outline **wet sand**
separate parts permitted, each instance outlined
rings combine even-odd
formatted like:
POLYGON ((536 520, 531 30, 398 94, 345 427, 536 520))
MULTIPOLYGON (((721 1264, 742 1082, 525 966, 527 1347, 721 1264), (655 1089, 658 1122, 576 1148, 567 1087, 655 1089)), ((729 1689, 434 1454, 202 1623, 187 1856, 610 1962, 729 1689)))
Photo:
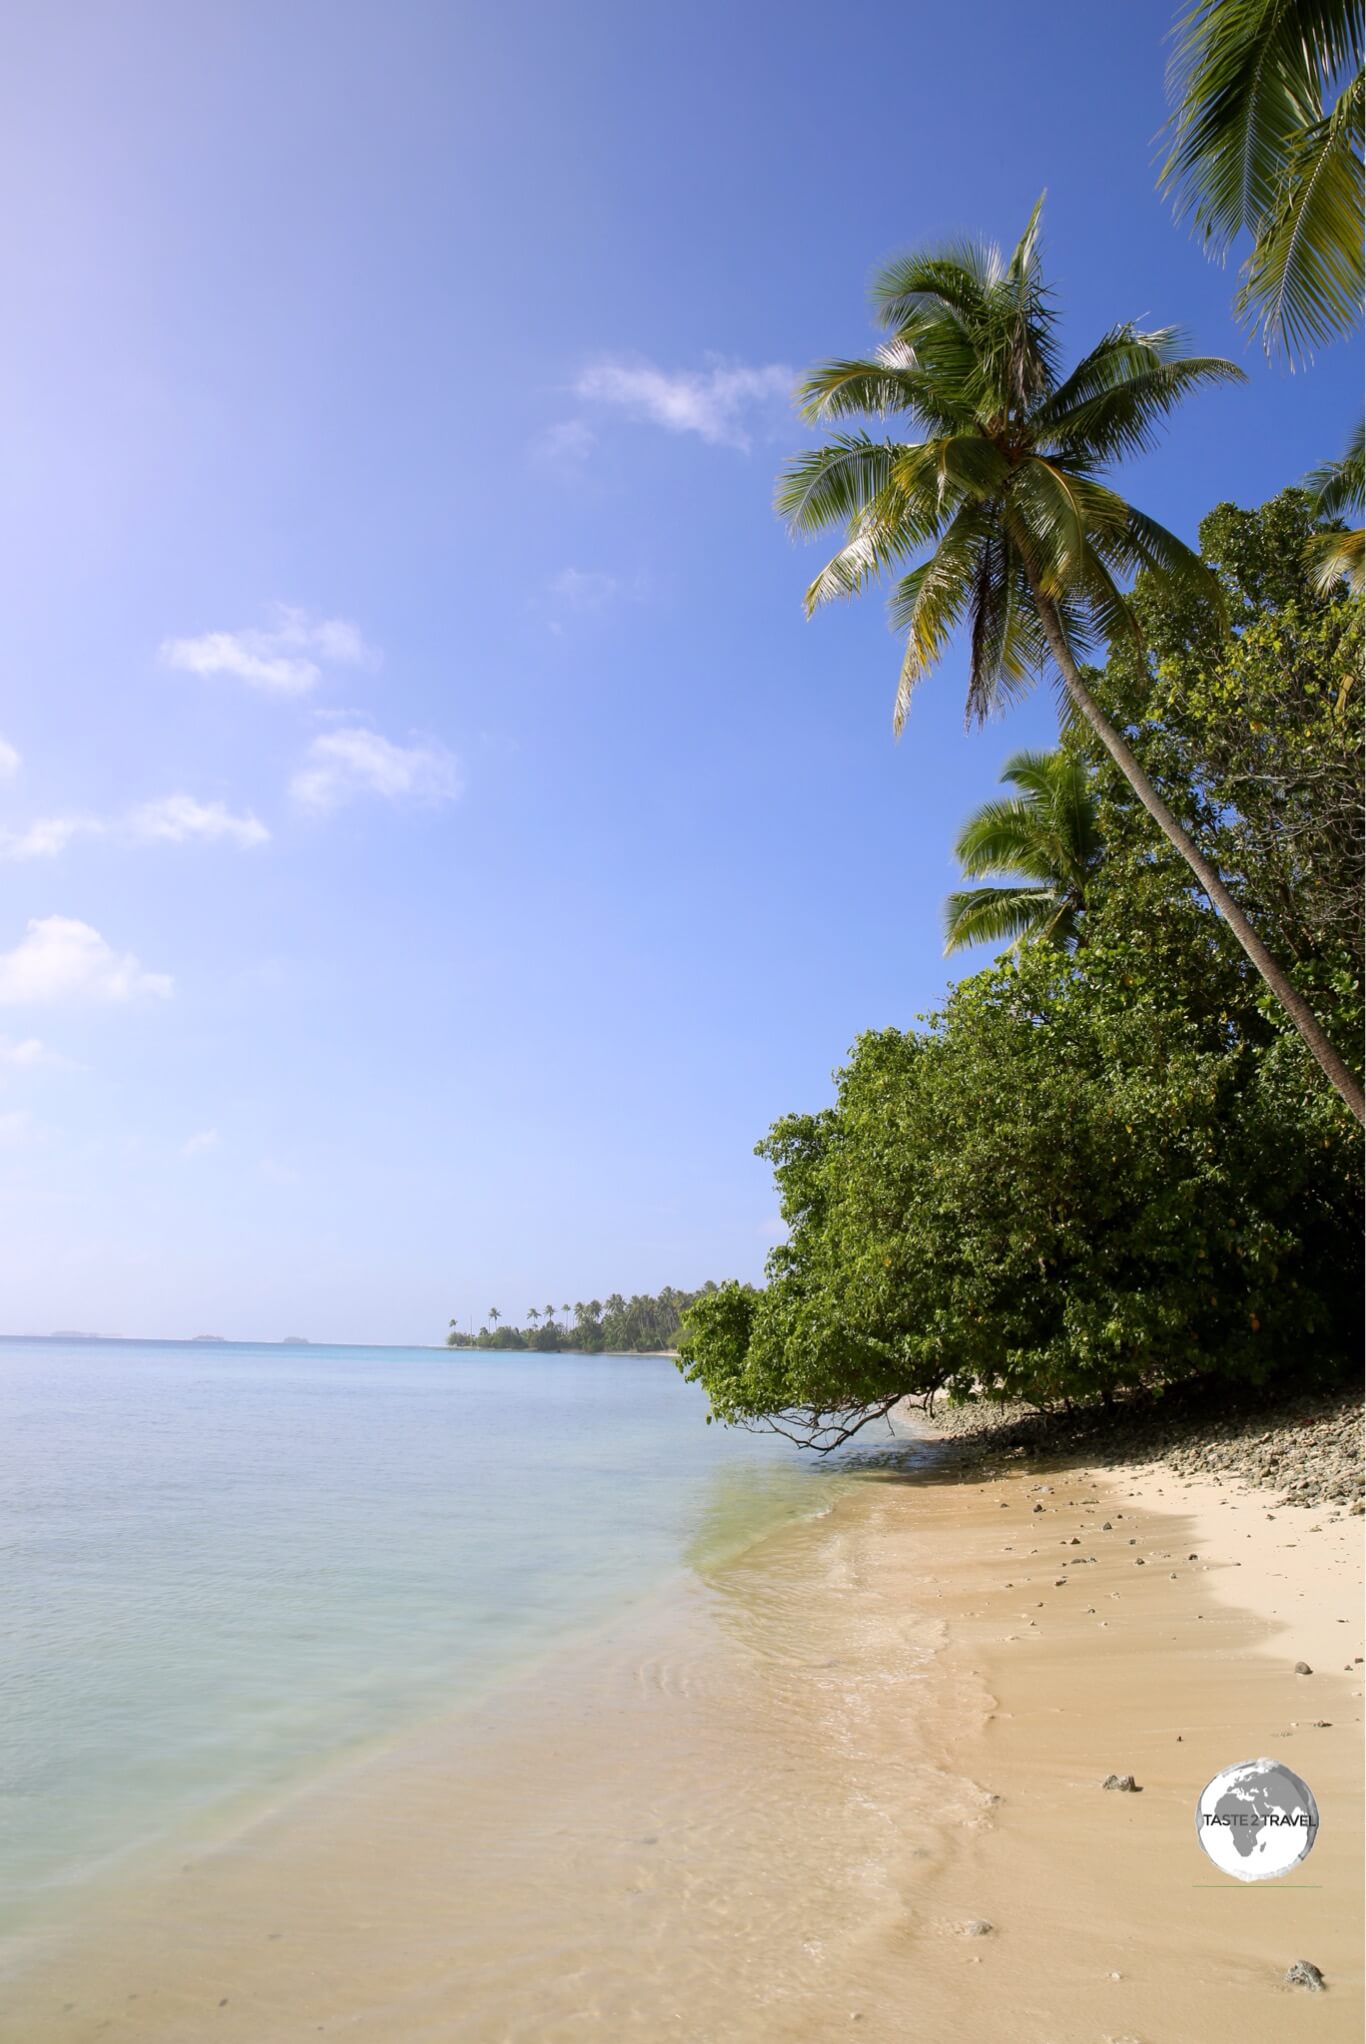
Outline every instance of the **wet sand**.
POLYGON ((973 2044, 1235 2044, 1358 2039, 1362 2016, 1360 1519, 1325 1524, 1302 1510, 1267 1517, 1266 1496, 1145 1473, 1013 1474, 976 1485, 890 1467, 853 1488, 827 1517, 786 1528, 636 1610, 484 1705, 328 1779, 236 1836, 111 1895, 76 1926, 15 1957, 0 2016, 3 2044, 85 2044, 116 2037, 156 2044, 282 2044, 317 2035, 428 2044, 603 2044, 677 2036, 703 2044, 799 2044, 851 2033, 886 2044, 953 2036, 973 2044), (1263 1754, 1289 1762, 1315 1789, 1323 1820, 1315 1852, 1286 1879, 1249 1886, 1219 1876, 1195 1844, 1195 1797, 1219 1767, 1263 1754), (1313 1997, 1280 1984, 1298 1957, 1322 1967, 1329 1992, 1313 1997), (1103 1793, 1108 1773, 1134 1773, 1142 1795, 1103 1793))

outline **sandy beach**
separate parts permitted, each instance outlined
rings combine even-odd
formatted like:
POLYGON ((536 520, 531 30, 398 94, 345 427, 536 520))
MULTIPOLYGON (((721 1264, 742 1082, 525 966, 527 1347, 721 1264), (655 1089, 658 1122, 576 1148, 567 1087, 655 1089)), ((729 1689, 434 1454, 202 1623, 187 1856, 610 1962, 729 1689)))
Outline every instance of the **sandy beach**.
POLYGON ((1276 1509, 1267 1493, 1179 1478, 1161 1466, 950 1480, 912 1450, 851 1488, 829 1515, 779 1532, 607 1630, 478 1711, 430 1728, 108 1902, 96 1919, 15 1961, 0 2025, 5 2044, 87 2044, 95 2038, 282 2044, 309 2035, 482 2044, 679 2037, 705 2044, 798 2044, 840 2035, 1056 2044, 1201 2044, 1356 2039, 1361 2033, 1361 1519, 1276 1509), (1220 1767, 1267 1754, 1306 1777, 1323 1813, 1316 1850, 1285 1879, 1248 1886, 1220 1875, 1195 1844, 1195 1797, 1220 1767), (1328 1990, 1316 1996, 1282 1984, 1296 1959, 1321 1968, 1328 1990), (1134 1774, 1141 1794, 1105 1793, 1108 1774, 1134 1774))

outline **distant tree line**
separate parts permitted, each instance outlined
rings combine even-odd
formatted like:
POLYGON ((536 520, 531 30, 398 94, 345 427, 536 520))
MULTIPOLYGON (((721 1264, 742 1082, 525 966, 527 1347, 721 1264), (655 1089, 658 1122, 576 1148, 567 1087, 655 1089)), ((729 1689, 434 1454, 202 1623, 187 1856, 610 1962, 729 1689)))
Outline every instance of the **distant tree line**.
POLYGON ((683 1315, 693 1304, 718 1290, 710 1281, 698 1290, 685 1291, 667 1285, 658 1295, 610 1295, 606 1301, 595 1299, 526 1309, 526 1326, 513 1325, 496 1306, 488 1310, 487 1323, 475 1334, 462 1331, 452 1319, 446 1341, 449 1347, 509 1351, 609 1353, 647 1353, 675 1350, 683 1315))

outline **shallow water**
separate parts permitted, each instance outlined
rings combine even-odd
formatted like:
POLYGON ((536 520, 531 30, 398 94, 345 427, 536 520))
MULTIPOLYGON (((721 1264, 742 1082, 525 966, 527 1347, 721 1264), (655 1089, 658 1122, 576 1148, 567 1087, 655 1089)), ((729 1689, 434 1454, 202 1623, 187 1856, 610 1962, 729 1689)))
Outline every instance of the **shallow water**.
POLYGON ((703 1401, 665 1358, 478 1356, 440 1351, 5 1340, 0 1342, 0 1897, 10 1923, 71 1917, 89 1896, 277 1804, 290 1789, 481 1697, 672 1583, 701 1581, 773 1528, 824 1511, 847 1478, 780 1441, 705 1426, 703 1401))

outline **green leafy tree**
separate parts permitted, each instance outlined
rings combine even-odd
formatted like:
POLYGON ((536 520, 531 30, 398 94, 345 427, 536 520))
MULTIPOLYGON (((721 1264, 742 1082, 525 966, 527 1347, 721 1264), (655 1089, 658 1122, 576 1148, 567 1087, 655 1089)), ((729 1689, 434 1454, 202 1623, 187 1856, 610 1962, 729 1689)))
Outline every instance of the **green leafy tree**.
POLYGON ((1137 622, 1120 584, 1142 569, 1217 607, 1218 588, 1195 553, 1100 479, 1114 460, 1150 448, 1160 425, 1190 390, 1241 378, 1225 360, 1184 356, 1175 331, 1116 326, 1064 377, 1058 360, 1054 310, 1039 267, 1038 206, 1011 257, 978 245, 955 245, 898 259, 874 283, 874 308, 890 339, 869 359, 826 362, 801 389, 806 416, 822 423, 850 417, 907 417, 925 437, 903 442, 852 431, 795 459, 779 483, 778 508, 798 533, 845 527, 845 543, 807 591, 807 608, 856 593, 919 554, 926 557, 899 575, 892 593, 892 621, 907 637, 894 721, 899 729, 915 685, 940 660, 960 625, 968 640, 968 717, 980 719, 1010 702, 1051 658, 1069 699, 1224 918, 1330 1081, 1360 1121, 1366 1121, 1362 1087, 1225 883, 1146 777, 1132 747, 1108 719, 1081 676, 1083 651, 1134 634, 1137 622))
POLYGON ((1083 760, 1062 748, 1054 753, 1019 753, 1008 762, 1000 778, 1020 791, 1015 798, 986 803, 969 819, 954 848, 966 878, 989 883, 950 895, 945 906, 946 953, 977 943, 1034 940, 1065 948, 1076 940, 1079 917, 1100 852, 1091 777, 1083 760))
POLYGON ((771 1253, 765 1290, 728 1285, 691 1307, 680 1342, 679 1368, 704 1386, 715 1418, 772 1429, 824 1451, 906 1398, 1020 1399, 1045 1408, 1216 1373, 1245 1381, 1356 1368, 1360 1266, 1356 1134, 1323 1088, 1305 1089, 1287 1038, 1217 1006, 1217 991, 1244 970, 1214 947, 1198 968, 1215 999, 1173 1001, 1167 952, 1144 955, 1102 931, 1073 959, 1038 945, 959 985, 924 1030, 879 1032, 859 1039, 830 1109, 781 1119, 758 1149, 773 1162, 789 1239, 771 1253))
POLYGON ((1190 216, 1209 253, 1222 258, 1244 231, 1253 237, 1234 308, 1261 335, 1265 346, 1294 358, 1352 328, 1361 316, 1363 281, 1363 25, 1359 0, 1201 0, 1178 21, 1168 84, 1175 107, 1160 184, 1181 217, 1190 216))
MULTIPOLYGON (((1314 516, 1306 494, 1290 489, 1255 511, 1220 505, 1200 523, 1201 552, 1220 582, 1233 630, 1215 632, 1205 611, 1159 580, 1141 577, 1132 599, 1142 625, 1142 643, 1122 642, 1089 681, 1141 758, 1146 772, 1212 862, 1231 876, 1264 937, 1342 1042, 1361 1041, 1364 919, 1362 609, 1337 581, 1326 596, 1317 590, 1304 552, 1314 516)), ((1132 946, 1142 947, 1160 930, 1185 932, 1194 958, 1201 939, 1175 858, 1153 860, 1151 839, 1126 784, 1094 746, 1105 856, 1100 875, 1132 946)), ((1254 984, 1237 995, 1245 1003, 1261 1000, 1268 1023, 1276 1014, 1254 984)), ((1180 979, 1179 959, 1167 968, 1180 979)))

